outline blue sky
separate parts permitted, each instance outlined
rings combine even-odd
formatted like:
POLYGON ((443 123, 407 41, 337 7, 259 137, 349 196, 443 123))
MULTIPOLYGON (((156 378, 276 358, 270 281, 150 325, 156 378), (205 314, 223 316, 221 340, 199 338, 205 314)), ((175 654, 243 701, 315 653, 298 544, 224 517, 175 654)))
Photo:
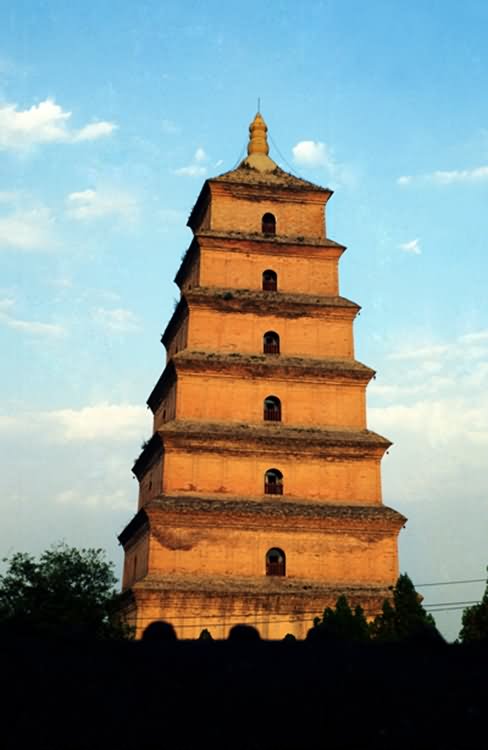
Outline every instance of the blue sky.
MULTIPOLYGON (((336 191, 328 206, 328 235, 349 247, 341 262, 341 292, 364 307, 356 326, 357 357, 379 372, 369 391, 369 425, 396 443, 383 463, 384 500, 410 518, 400 543, 400 565, 417 583, 483 578, 487 562, 488 331, 486 285, 487 198, 488 194, 487 5, 483 2, 303 2, 142 2, 71 3, 3 0, 0 33, 0 344, 2 352, 0 434, 2 456, 0 548, 7 554, 22 548, 36 553, 60 538, 81 546, 104 546, 120 569, 121 555, 115 537, 135 511, 136 483, 129 470, 152 426, 144 403, 164 365, 164 352, 158 340, 178 294, 172 280, 191 236, 184 224, 205 178, 232 168, 243 154, 258 95, 272 140, 271 155, 284 168, 336 191)), ((479 598, 483 584, 423 589, 426 602, 469 601, 479 598)), ((456 636, 460 611, 436 616, 446 635, 456 636)))

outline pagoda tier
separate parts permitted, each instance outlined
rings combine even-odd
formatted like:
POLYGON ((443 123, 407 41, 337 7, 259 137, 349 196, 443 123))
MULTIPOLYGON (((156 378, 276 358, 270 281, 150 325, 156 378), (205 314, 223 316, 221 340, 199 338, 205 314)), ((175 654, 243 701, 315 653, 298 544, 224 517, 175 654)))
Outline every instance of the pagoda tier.
POLYGON ((161 338, 167 353, 166 365, 147 402, 153 414, 153 433, 132 468, 139 482, 138 512, 119 537, 125 551, 124 613, 140 634, 152 618, 170 620, 181 637, 197 637, 203 628, 222 638, 230 626, 239 622, 257 625, 264 637, 282 637, 287 631, 303 637, 317 615, 345 592, 353 605, 360 603, 371 616, 378 612, 398 574, 397 537, 405 518, 382 504, 381 460, 391 442, 366 428, 366 388, 375 372, 355 359, 353 325, 360 306, 339 295, 338 261, 346 248, 326 236, 325 205, 333 192, 284 172, 268 156, 265 123, 258 114, 253 122, 247 158, 234 170, 205 182, 187 223, 195 234, 175 278, 182 296, 161 338))
POLYGON ((299 637, 304 637, 311 624, 310 615, 334 604, 340 594, 345 592, 352 605, 361 604, 369 616, 375 614, 389 595, 388 587, 396 574, 396 535, 406 519, 388 507, 354 507, 338 505, 314 505, 304 502, 263 502, 258 504, 241 500, 224 500, 213 497, 190 498, 167 495, 152 499, 135 517, 119 538, 128 551, 124 573, 124 589, 136 578, 125 600, 125 607, 131 611, 139 629, 160 616, 160 607, 163 600, 167 618, 179 624, 182 638, 208 627, 216 637, 225 637, 230 626, 237 621, 257 624, 265 637, 274 638, 283 633, 283 621, 299 637), (286 551, 284 576, 262 575, 271 538, 276 547, 286 551))
POLYGON ((159 493, 183 493, 197 496, 203 494, 261 499, 267 494, 275 494, 289 499, 302 498, 309 502, 334 502, 356 505, 381 505, 380 461, 390 442, 378 435, 367 430, 321 430, 314 428, 287 427, 279 424, 260 425, 178 421, 172 421, 162 426, 154 435, 135 464, 133 470, 140 482, 140 506, 159 493), (278 488, 268 487, 267 472, 276 468, 282 476, 278 488))

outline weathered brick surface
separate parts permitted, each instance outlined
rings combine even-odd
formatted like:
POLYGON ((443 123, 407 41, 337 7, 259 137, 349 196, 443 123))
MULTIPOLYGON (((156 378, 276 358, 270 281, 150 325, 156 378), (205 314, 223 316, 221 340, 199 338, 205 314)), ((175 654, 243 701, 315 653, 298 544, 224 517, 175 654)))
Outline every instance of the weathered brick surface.
POLYGON ((285 446, 281 455, 269 451, 248 455, 225 454, 224 450, 212 452, 203 448, 198 451, 169 451, 165 452, 162 491, 169 494, 184 493, 217 494, 258 498, 264 497, 264 476, 266 471, 273 468, 281 471, 284 477, 284 493, 288 499, 305 498, 310 502, 335 502, 355 504, 381 504, 380 459, 375 457, 352 460, 304 456, 294 451, 287 455, 285 446))
POLYGON ((375 615, 398 574, 397 537, 404 518, 382 506, 380 461, 390 442, 366 430, 366 386, 374 372, 354 360, 353 322, 359 306, 339 297, 338 262, 345 248, 326 237, 324 207, 331 193, 277 170, 265 174, 243 167, 206 183, 188 222, 196 235, 175 278, 184 294, 161 339, 167 350, 168 366, 147 401, 154 414, 154 435, 133 467, 140 483, 139 512, 121 536, 126 552, 125 582, 127 615, 140 633, 153 618, 172 621, 181 637, 197 637, 204 626, 221 638, 238 621, 256 625, 264 637, 281 638, 287 631, 303 638, 314 617, 343 593, 375 615), (286 555, 286 576, 266 576, 266 553, 276 546, 286 555), (283 496, 265 494, 265 471, 274 468, 283 473, 283 496), (281 422, 264 421, 263 401, 271 395, 281 399, 281 422), (263 353, 263 335, 271 330, 279 335, 279 352, 263 353), (276 218, 276 236, 263 236, 262 217, 268 211, 276 218), (277 291, 263 289, 263 272, 271 270, 277 274, 277 291))
POLYGON ((235 373, 231 374, 207 373, 182 373, 158 409, 155 421, 155 430, 166 421, 173 419, 238 422, 260 424, 264 422, 264 399, 272 395, 281 400, 281 422, 285 424, 348 427, 362 429, 366 427, 365 403, 365 383, 326 382, 310 377, 297 380, 286 378, 247 378, 235 373), (237 382, 239 389, 239 399, 235 398, 237 382))
POLYGON ((187 344, 187 348, 198 351, 214 351, 258 354, 263 352, 263 335, 271 330, 280 336, 280 352, 285 356, 306 356, 320 358, 350 358, 354 355, 351 317, 335 319, 303 316, 295 318, 288 318, 277 315, 261 315, 250 313, 228 312, 224 314, 212 309, 199 307, 192 310, 189 320, 187 344))

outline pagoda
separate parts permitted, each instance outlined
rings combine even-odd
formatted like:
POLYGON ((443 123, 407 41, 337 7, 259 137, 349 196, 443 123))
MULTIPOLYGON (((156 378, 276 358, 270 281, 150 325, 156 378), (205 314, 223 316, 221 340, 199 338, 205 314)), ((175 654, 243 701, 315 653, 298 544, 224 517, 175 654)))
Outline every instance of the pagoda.
POLYGON ((194 236, 175 277, 182 295, 161 339, 167 351, 166 367, 146 402, 153 413, 153 433, 132 468, 139 482, 138 512, 118 537, 125 550, 123 614, 139 636, 150 622, 161 619, 173 623, 179 638, 196 638, 206 627, 214 638, 224 638, 235 623, 257 626, 262 638, 281 638, 288 632, 302 639, 317 615, 344 593, 352 606, 360 603, 369 617, 377 613, 398 576, 397 536, 406 518, 382 503, 381 460, 391 442, 366 428, 366 388, 375 372, 354 358, 353 323, 360 306, 339 295, 338 264, 345 247, 327 237, 325 207, 333 192, 285 172, 268 156, 267 127, 259 112, 251 123, 247 157, 233 170, 205 181, 188 221, 194 236))

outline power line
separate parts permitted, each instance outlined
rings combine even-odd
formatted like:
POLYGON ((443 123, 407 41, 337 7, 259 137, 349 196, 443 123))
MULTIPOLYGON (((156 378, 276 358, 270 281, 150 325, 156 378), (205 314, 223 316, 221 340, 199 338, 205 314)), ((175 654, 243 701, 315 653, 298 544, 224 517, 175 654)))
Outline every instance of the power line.
POLYGON ((455 581, 449 581, 426 583, 418 584, 414 584, 415 588, 420 588, 432 586, 440 586, 453 585, 464 584, 479 583, 481 582, 486 583, 488 578, 481 578, 479 579, 471 579, 455 581))
POLYGON ((424 608, 442 607, 446 606, 455 605, 471 606, 474 605, 479 604, 479 600, 472 601, 468 601, 450 602, 434 603, 428 604, 423 604, 424 608))
POLYGON ((290 164, 286 158, 282 153, 275 142, 270 133, 268 133, 269 138, 274 148, 277 152, 280 157, 285 163, 293 174, 297 177, 301 179, 305 179, 304 178, 300 176, 291 164, 290 164))

